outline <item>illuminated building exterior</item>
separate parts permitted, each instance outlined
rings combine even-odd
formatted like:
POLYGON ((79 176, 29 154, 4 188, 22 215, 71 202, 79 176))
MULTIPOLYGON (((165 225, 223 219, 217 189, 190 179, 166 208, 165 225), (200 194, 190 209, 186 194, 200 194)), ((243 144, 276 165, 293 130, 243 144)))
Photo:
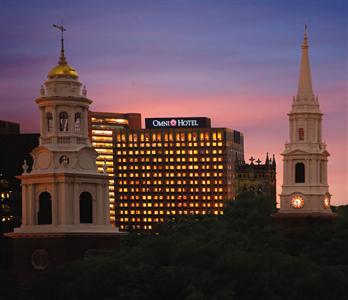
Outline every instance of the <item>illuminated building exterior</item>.
POLYGON ((97 153, 91 145, 89 136, 88 117, 89 106, 93 101, 87 97, 87 90, 79 80, 76 70, 69 65, 65 57, 63 32, 67 30, 61 25, 52 25, 61 31, 61 49, 58 64, 51 69, 48 73, 47 79, 41 87, 39 97, 35 100, 40 113, 40 130, 39 145, 31 151, 33 162, 31 168, 25 159, 22 165, 22 174, 16 177, 21 180, 22 196, 22 222, 20 227, 15 228, 13 232, 4 235, 12 239, 14 268, 19 276, 24 277, 33 272, 41 272, 64 262, 83 257, 88 250, 99 248, 106 249, 115 247, 118 243, 119 231, 110 224, 109 198, 108 193, 108 177, 104 166, 103 172, 99 172, 96 163, 97 153))
POLYGON ((12 212, 11 209, 11 204, 12 192, 10 189, 9 184, 7 180, 3 178, 3 174, 0 173, 0 233, 7 232, 12 226, 13 221, 15 217, 12 212))
POLYGON ((115 175, 114 168, 114 149, 113 130, 122 128, 137 129, 141 128, 141 114, 135 113, 129 113, 123 114, 117 113, 95 112, 89 111, 89 133, 92 145, 99 155, 98 155, 96 163, 97 163, 98 171, 102 172, 105 164, 108 176, 109 188, 110 212, 110 220, 113 224, 115 221, 115 203, 114 180, 115 175))
POLYGON ((107 173, 98 171, 96 163, 97 152, 92 148, 89 137, 88 122, 88 110, 92 100, 87 97, 87 90, 78 79, 77 71, 69 65, 65 56, 63 35, 64 27, 56 25, 61 31, 61 50, 58 64, 49 71, 45 82, 41 87, 39 97, 35 100, 40 113, 40 132, 39 145, 31 151, 33 162, 31 169, 25 160, 22 165, 23 171, 21 175, 17 177, 21 180, 22 194, 22 223, 10 236, 14 238, 29 237, 44 234, 51 237, 65 235, 78 234, 84 236, 95 234, 99 236, 106 234, 113 234, 118 231, 110 225, 107 173))
POLYGON ((289 141, 285 145, 285 149, 282 154, 284 162, 284 166, 282 191, 280 195, 280 209, 275 218, 306 218, 307 216, 323 218, 333 218, 334 216, 330 208, 331 195, 329 191, 328 176, 328 169, 327 167, 329 154, 326 148, 326 144, 322 140, 322 128, 321 123, 323 114, 320 109, 318 99, 314 94, 312 84, 308 50, 309 47, 306 29, 305 31, 302 46, 302 55, 298 88, 296 97, 293 98, 291 110, 289 114, 289 141))
POLYGON ((190 118, 193 122, 186 122, 189 118, 173 118, 169 119, 146 119, 147 129, 115 129, 114 133, 115 145, 115 160, 116 224, 122 231, 131 229, 139 231, 154 229, 154 225, 181 215, 202 215, 212 213, 218 215, 223 214, 224 205, 226 201, 234 199, 235 195, 234 179, 235 175, 235 157, 243 159, 243 136, 240 132, 225 128, 210 128, 210 120, 206 118, 201 122, 196 118, 190 118), (154 121, 159 126, 155 127, 148 125, 154 121))
MULTIPOLYGON (((29 133, 15 133, 11 130, 6 133, 0 134, 0 157, 5 158, 0 160, 0 179, 2 187, 8 186, 5 190, 11 191, 10 198, 6 200, 10 208, 12 219, 6 221, 6 224, 3 224, 2 231, 5 232, 13 231, 13 229, 21 224, 21 188, 20 181, 15 177, 23 171, 22 167, 24 159, 31 167, 33 160, 30 153, 39 143, 39 134, 29 133)), ((30 172, 31 168, 28 169, 30 172)))

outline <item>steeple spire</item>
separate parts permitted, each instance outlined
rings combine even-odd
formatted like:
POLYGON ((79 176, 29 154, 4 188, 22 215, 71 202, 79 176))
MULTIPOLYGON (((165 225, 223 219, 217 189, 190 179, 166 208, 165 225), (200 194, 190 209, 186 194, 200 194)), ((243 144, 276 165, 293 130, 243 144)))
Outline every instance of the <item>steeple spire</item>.
POLYGON ((311 73, 308 52, 308 47, 309 49, 308 42, 307 29, 307 25, 305 25, 304 38, 303 37, 302 50, 302 54, 300 72, 298 88, 297 97, 302 98, 312 98, 314 97, 312 87, 311 73))

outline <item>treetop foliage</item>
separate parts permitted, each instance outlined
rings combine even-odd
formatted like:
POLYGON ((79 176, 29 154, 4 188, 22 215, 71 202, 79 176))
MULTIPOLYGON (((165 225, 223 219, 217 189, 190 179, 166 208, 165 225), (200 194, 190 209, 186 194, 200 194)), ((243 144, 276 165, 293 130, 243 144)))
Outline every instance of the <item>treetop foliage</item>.
POLYGON ((10 281, 13 293, 6 296, 15 299, 82 299, 126 300, 169 299, 201 300, 254 299, 280 300, 293 299, 348 299, 348 207, 338 207, 334 209, 338 215, 334 223, 319 223, 312 220, 300 226, 278 226, 270 216, 276 211, 275 204, 270 199, 252 194, 243 194, 236 200, 230 202, 223 215, 191 216, 184 219, 168 222, 159 226, 155 235, 132 233, 122 239, 121 246, 113 251, 92 251, 83 259, 62 266, 38 276, 24 284, 15 283, 11 278, 0 273, 1 281, 10 281))

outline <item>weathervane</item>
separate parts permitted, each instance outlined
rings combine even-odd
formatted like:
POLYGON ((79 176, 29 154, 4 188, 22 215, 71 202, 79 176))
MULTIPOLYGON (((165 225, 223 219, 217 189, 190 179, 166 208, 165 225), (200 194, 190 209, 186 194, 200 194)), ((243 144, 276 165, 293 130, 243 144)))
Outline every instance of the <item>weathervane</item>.
POLYGON ((63 33, 65 33, 63 32, 68 30, 62 25, 59 25, 53 24, 53 28, 54 27, 61 31, 61 39, 64 39, 63 33))
POLYGON ((60 65, 64 65, 67 64, 64 53, 64 31, 67 31, 67 29, 62 25, 53 24, 53 27, 57 28, 60 32, 61 30, 61 55, 58 62, 60 65))

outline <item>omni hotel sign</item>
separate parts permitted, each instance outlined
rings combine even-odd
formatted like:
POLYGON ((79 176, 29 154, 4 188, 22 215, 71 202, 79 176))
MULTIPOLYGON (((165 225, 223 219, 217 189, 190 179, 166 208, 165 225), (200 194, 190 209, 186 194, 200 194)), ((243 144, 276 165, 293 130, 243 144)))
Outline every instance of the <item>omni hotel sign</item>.
POLYGON ((211 122, 209 118, 204 117, 200 117, 196 118, 194 117, 190 118, 187 117, 183 118, 146 118, 145 121, 146 129, 165 128, 210 128, 211 126, 211 122))

